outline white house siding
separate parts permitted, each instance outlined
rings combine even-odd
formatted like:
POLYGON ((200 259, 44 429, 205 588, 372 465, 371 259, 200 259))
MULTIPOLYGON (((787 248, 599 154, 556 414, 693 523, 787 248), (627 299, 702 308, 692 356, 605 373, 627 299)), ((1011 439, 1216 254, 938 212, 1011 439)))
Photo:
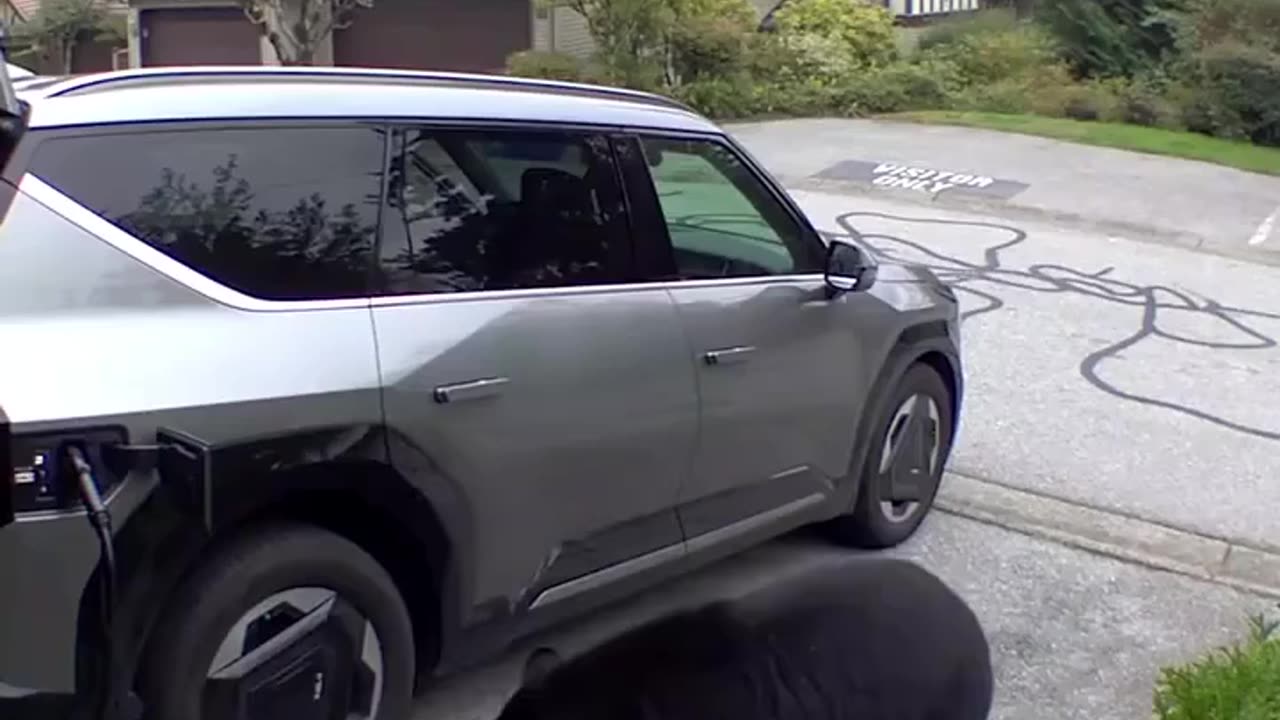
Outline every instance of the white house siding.
POLYGON ((890 8, 895 15, 914 16, 921 16, 980 10, 982 0, 891 0, 890 8))
POLYGON ((581 14, 564 7, 554 7, 551 11, 549 34, 549 48, 582 58, 588 58, 595 50, 595 44, 589 32, 586 20, 581 14))

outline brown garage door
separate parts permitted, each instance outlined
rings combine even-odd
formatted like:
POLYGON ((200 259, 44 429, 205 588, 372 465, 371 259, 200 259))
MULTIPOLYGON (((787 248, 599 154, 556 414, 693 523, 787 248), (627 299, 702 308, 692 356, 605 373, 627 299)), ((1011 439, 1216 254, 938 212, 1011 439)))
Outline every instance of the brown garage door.
POLYGON ((376 0, 372 8, 356 10, 351 26, 334 33, 334 59, 336 65, 482 72, 502 70, 508 54, 531 47, 531 0, 376 0))
POLYGON ((260 39, 258 28, 249 21, 239 7, 222 8, 195 8, 153 9, 141 10, 140 17, 142 40, 142 65, 147 66, 216 64, 214 65, 261 65, 260 39))

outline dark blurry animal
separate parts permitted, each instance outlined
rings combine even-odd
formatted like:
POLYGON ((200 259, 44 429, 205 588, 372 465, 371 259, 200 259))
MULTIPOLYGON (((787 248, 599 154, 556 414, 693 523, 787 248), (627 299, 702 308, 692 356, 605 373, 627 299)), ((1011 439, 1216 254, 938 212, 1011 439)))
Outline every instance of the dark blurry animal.
POLYGON ((527 667, 524 684, 508 702, 498 720, 983 720, 989 713, 993 692, 989 647, 979 622, 965 602, 931 573, 910 562, 870 557, 835 568, 822 568, 782 582, 776 589, 671 615, 640 627, 558 666, 549 650, 536 653, 527 667))

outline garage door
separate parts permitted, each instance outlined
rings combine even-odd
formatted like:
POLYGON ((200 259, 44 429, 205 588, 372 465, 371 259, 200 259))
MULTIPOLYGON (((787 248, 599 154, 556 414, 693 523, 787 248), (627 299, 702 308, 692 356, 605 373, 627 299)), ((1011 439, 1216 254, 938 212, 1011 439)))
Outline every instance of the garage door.
POLYGON ((336 65, 413 69, 427 69, 482 72, 502 70, 508 54, 531 47, 531 0, 376 0, 372 7, 358 9, 350 26, 334 33, 334 59, 336 65))
POLYGON ((140 11, 142 64, 146 66, 215 64, 220 65, 261 64, 260 39, 259 29, 247 19, 239 7, 220 8, 149 9, 140 11))

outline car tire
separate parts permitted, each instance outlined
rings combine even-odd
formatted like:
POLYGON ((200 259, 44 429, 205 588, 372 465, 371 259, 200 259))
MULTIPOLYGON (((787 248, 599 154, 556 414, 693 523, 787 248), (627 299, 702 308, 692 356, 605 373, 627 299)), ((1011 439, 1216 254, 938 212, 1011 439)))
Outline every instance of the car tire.
POLYGON ((896 546, 912 536, 932 507, 951 446, 954 430, 953 397, 947 385, 937 371, 922 362, 910 366, 898 381, 871 429, 872 435, 867 453, 857 474, 858 496, 852 511, 829 522, 827 528, 834 539, 841 544, 868 549, 881 549, 896 546), (902 413, 911 400, 923 401, 929 422, 936 434, 934 459, 915 505, 887 503, 885 498, 891 495, 892 475, 884 469, 887 449, 892 454, 891 438, 902 429, 902 413))
MULTIPOLYGON (((141 667, 139 686, 147 720, 223 720, 210 716, 208 696, 224 649, 239 646, 237 653, 262 644, 261 639, 250 643, 250 634, 270 624, 274 633, 282 612, 295 612, 290 628, 308 625, 297 620, 299 606, 311 618, 317 617, 316 605, 292 605, 276 599, 308 597, 314 603, 317 590, 331 591, 324 629, 359 627, 359 641, 336 630, 324 636, 357 662, 370 661, 352 675, 362 677, 369 720, 403 720, 411 715, 415 656, 411 618, 392 578, 375 559, 350 540, 310 525, 287 524, 262 528, 237 537, 218 549, 185 580, 152 633, 141 667), (256 615, 262 622, 252 623, 248 614, 268 605, 276 610, 256 615)), ((320 697, 324 674, 315 672, 316 697, 320 697)))

